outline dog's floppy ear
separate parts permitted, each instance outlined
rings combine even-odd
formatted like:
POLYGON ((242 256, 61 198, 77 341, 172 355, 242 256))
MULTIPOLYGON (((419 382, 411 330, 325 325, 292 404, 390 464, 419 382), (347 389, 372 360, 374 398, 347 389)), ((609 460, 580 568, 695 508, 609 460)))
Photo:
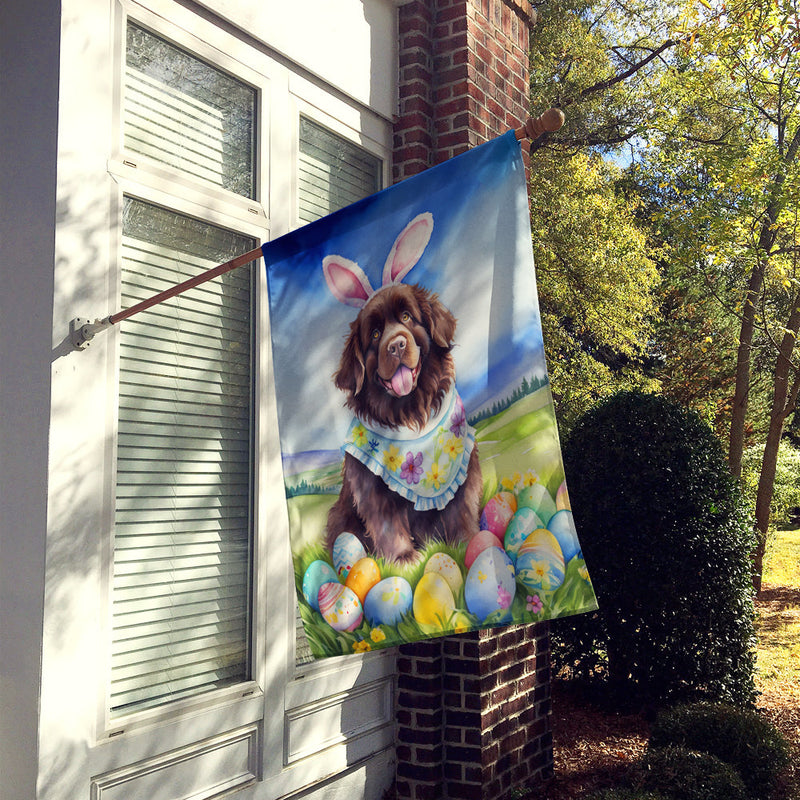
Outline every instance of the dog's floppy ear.
POLYGON ((418 261, 429 241, 433 230, 433 216, 428 211, 413 218, 399 235, 395 241, 384 266, 382 280, 383 286, 401 282, 405 276, 418 261))
POLYGON ((359 308, 363 307, 374 292, 366 275, 356 263, 343 257, 335 255, 329 255, 324 258, 322 263, 324 275, 329 288, 336 299, 345 304, 359 308))
POLYGON ((433 294, 420 303, 421 308, 426 316, 428 329, 435 344, 444 349, 452 348, 457 323, 454 316, 438 299, 437 294, 433 294))
POLYGON ((358 328, 353 324, 342 354, 338 371, 334 374, 334 381, 337 388, 353 396, 358 395, 363 387, 366 374, 365 362, 359 339, 358 328))

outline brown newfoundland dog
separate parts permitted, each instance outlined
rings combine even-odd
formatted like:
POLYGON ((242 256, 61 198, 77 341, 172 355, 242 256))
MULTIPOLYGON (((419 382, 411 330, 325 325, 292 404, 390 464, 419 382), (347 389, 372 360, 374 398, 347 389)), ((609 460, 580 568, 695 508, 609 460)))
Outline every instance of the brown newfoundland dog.
POLYGON ((359 265, 339 256, 327 256, 323 263, 326 280, 337 300, 361 308, 350 330, 333 382, 346 394, 346 404, 355 415, 345 447, 341 493, 328 515, 326 537, 328 548, 344 530, 355 534, 370 552, 389 560, 410 561, 418 556, 417 546, 433 539, 454 543, 468 540, 477 532, 482 481, 473 431, 466 422, 463 406, 455 387, 455 368, 452 356, 456 319, 434 294, 417 285, 405 285, 401 281, 421 255, 432 233, 432 215, 423 213, 410 222, 396 240, 384 267, 382 287, 374 292, 359 265))

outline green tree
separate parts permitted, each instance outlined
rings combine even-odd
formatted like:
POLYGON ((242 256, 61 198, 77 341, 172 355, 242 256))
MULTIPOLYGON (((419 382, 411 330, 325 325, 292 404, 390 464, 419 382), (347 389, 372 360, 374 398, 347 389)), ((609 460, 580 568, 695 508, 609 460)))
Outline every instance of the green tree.
POLYGON ((570 157, 558 156, 538 159, 531 191, 533 235, 542 323, 552 385, 562 420, 568 423, 599 398, 620 388, 649 385, 642 368, 656 307, 657 271, 647 252, 645 235, 637 228, 630 202, 615 190, 619 170, 595 155, 577 154, 570 157))
POLYGON ((704 1, 688 8, 682 31, 684 46, 676 49, 673 67, 660 75, 661 108, 648 139, 646 156, 637 168, 650 184, 650 197, 657 196, 652 184, 657 175, 660 209, 655 215, 677 271, 693 277, 738 323, 728 454, 731 471, 739 476, 748 427, 763 431, 765 443, 756 502, 756 528, 759 533, 753 580, 759 586, 778 448, 786 421, 793 414, 800 387, 794 349, 800 322, 797 221, 800 179, 800 21, 795 0, 739 0, 714 4, 704 1), (747 416, 752 399, 758 395, 758 371, 769 374, 764 421, 747 416))
POLYGON ((555 135, 545 135, 535 142, 530 195, 543 330, 553 388, 561 419, 567 425, 597 399, 622 388, 655 386, 648 374, 648 348, 658 305, 658 273, 637 215, 638 197, 626 191, 621 167, 602 157, 634 138, 642 125, 641 102, 661 54, 675 45, 658 38, 665 28, 652 3, 641 0, 624 7, 611 0, 554 0, 539 7, 539 20, 531 41, 531 98, 534 109, 554 105, 567 110, 566 125, 555 135), (636 26, 625 20, 630 8, 637 8, 636 26))

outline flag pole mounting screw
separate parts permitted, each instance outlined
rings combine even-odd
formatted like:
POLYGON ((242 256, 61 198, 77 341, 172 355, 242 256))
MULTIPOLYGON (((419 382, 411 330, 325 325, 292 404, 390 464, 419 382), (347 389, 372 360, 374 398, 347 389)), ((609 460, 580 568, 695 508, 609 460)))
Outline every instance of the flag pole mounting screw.
POLYGON ((83 350, 88 347, 95 334, 110 327, 112 324, 109 317, 102 319, 95 319, 94 322, 86 318, 76 317, 69 323, 70 333, 70 339, 75 350, 83 350))

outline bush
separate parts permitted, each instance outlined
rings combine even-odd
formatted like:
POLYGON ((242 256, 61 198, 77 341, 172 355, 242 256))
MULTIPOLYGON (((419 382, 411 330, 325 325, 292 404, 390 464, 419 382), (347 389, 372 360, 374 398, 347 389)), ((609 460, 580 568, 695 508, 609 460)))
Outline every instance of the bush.
POLYGON ((694 751, 681 747, 669 747, 649 751, 634 773, 633 786, 641 790, 658 792, 673 800, 747 800, 748 796, 743 781, 734 768, 710 754, 694 751))
POLYGON ((755 711, 737 709, 724 704, 700 703, 680 706, 660 714, 652 726, 650 748, 657 748, 678 745, 710 754, 729 764, 739 772, 751 796, 768 798, 779 774, 789 763, 788 748, 784 739, 775 728, 755 711))
POLYGON ((600 608, 597 613, 560 621, 552 627, 555 668, 567 668, 572 676, 602 682, 602 691, 643 705, 694 699, 718 700, 744 705, 754 701, 754 637, 750 555, 754 542, 752 526, 720 447, 710 428, 697 415, 664 398, 636 392, 623 392, 598 405, 581 418, 564 442, 564 461, 576 526, 600 608))

